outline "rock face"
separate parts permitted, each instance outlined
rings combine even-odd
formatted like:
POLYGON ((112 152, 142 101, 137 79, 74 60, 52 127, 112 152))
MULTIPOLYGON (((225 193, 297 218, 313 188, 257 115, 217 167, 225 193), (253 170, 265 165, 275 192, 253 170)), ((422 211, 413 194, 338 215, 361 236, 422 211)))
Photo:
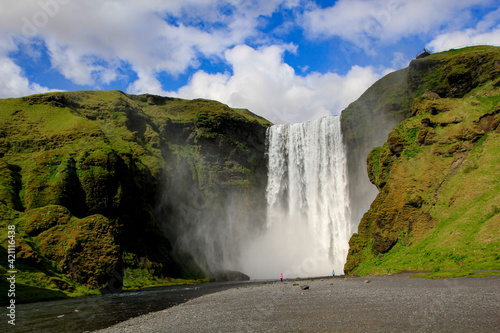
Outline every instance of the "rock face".
MULTIPOLYGON (((500 91, 494 85, 500 75, 500 68, 494 65, 500 60, 500 49, 493 47, 475 47, 436 54, 411 62, 409 68, 395 74, 406 78, 392 81, 397 85, 394 90, 404 95, 398 98, 405 101, 393 109, 396 119, 406 118, 389 131, 386 142, 370 151, 367 160, 368 179, 378 188, 378 194, 359 224, 358 231, 350 240, 350 249, 345 268, 346 272, 359 274, 388 273, 403 270, 431 270, 498 269, 500 265, 496 249, 500 246, 500 239, 496 231, 500 226, 498 203, 500 199, 499 175, 500 155, 500 91)), ((388 92, 373 100, 373 105, 388 105, 388 92)), ((386 77, 373 86, 388 85, 386 77)), ((355 138, 348 136, 348 145, 354 146, 355 138)), ((355 105, 366 103, 363 96, 355 105)), ((386 117, 391 118, 391 113, 380 111, 386 117)), ((348 121, 354 117, 348 113, 345 117, 348 121)), ((360 139, 366 149, 368 145, 364 139, 360 139)), ((348 122, 346 128, 354 125, 348 122)))
POLYGON ((148 95, 134 96, 117 91, 99 92, 82 91, 36 95, 17 99, 0 100, 0 211, 2 229, 11 224, 16 225, 19 280, 27 284, 58 288, 50 277, 55 275, 64 284, 77 288, 101 289, 125 267, 125 281, 146 279, 145 284, 162 277, 199 277, 203 275, 192 257, 199 254, 174 243, 188 231, 204 231, 200 222, 183 215, 186 210, 197 210, 214 219, 226 213, 222 208, 229 202, 247 211, 249 206, 258 211, 265 202, 263 193, 266 184, 265 131, 270 123, 246 110, 232 109, 218 102, 206 100, 185 100, 148 95), (188 222, 192 224, 187 230, 182 227, 188 222))
POLYGON ((349 189, 352 217, 351 223, 356 227, 362 217, 363 213, 367 211, 377 194, 376 186, 371 185, 366 172, 366 157, 373 148, 381 145, 385 142, 390 131, 399 123, 411 114, 411 98, 412 94, 409 90, 408 83, 409 69, 407 68, 387 75, 377 82, 364 93, 359 99, 348 106, 341 114, 341 123, 343 136, 346 146, 347 162, 349 177, 349 189))
POLYGON ((34 246, 28 242, 20 243, 21 250, 16 258, 22 262, 42 264, 42 256, 51 261, 56 263, 62 273, 67 275, 71 280, 81 284, 87 285, 92 288, 98 288, 108 281, 107 274, 119 266, 119 247, 115 240, 118 230, 117 226, 104 216, 97 214, 80 219, 73 217, 67 208, 54 205, 48 205, 43 207, 30 210, 21 219, 24 223, 27 239, 35 239, 40 245, 34 246), (33 262, 30 257, 38 259, 33 262))

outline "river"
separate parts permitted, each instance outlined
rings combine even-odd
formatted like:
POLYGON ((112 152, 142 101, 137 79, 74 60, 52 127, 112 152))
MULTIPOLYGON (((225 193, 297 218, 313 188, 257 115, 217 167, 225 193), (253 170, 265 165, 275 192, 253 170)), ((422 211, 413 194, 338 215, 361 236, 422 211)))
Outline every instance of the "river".
POLYGON ((87 332, 108 327, 133 317, 168 308, 203 295, 241 286, 252 282, 215 282, 193 285, 160 287, 119 293, 99 295, 51 301, 22 304, 16 306, 16 326, 10 326, 8 332, 36 332, 40 333, 77 332, 87 332))

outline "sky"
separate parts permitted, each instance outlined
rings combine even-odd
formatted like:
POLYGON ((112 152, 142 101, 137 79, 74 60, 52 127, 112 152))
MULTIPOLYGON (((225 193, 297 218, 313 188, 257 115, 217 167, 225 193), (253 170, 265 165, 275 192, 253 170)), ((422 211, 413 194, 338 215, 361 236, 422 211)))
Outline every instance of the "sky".
POLYGON ((94 90, 119 90, 133 94, 152 94, 190 99, 201 98, 214 99, 236 108, 245 108, 275 123, 292 123, 312 120, 327 115, 337 115, 376 81, 388 73, 406 67, 424 47, 435 52, 472 45, 484 44, 500 46, 500 0, 342 0, 334 1, 312 0, 141 0, 0 0, 0 99, 53 91, 94 90))

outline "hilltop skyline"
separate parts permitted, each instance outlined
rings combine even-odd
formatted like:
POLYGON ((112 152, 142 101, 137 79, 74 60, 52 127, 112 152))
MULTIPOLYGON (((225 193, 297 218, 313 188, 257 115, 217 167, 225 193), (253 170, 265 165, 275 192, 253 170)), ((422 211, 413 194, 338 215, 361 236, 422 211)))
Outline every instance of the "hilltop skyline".
POLYGON ((500 10, 496 1, 402 1, 396 0, 356 1, 303 1, 299 0, 217 1, 111 1, 40 0, 17 2, 0 1, 0 98, 16 97, 49 91, 90 90, 107 90, 116 89, 135 94, 147 93, 173 97, 214 99, 234 107, 245 108, 276 123, 302 122, 326 115, 338 114, 377 80, 388 73, 405 67, 423 47, 435 52, 477 44, 500 45, 500 10))

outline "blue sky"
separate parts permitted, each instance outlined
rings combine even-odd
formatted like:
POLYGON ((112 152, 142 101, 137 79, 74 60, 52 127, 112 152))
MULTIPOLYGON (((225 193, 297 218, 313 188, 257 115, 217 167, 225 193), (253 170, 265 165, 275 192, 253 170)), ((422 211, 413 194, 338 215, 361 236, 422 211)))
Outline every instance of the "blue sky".
POLYGON ((142 1, 124 0, 0 0, 0 98, 16 97, 49 91, 89 90, 105 90, 116 89, 135 94, 147 93, 185 98, 206 98, 218 100, 233 107, 246 108, 276 123, 300 122, 332 114, 338 114, 378 79, 390 72, 405 67, 424 46, 434 52, 478 44, 500 45, 500 13, 498 0, 369 0, 310 1, 304 0, 248 0, 209 1, 199 0, 176 1, 146 0, 142 1))

